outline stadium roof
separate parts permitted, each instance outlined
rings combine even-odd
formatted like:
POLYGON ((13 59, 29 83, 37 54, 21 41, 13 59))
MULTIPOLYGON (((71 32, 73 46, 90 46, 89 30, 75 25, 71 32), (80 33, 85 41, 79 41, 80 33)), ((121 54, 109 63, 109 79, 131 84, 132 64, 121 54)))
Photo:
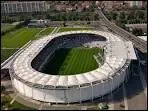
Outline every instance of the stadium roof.
POLYGON ((128 42, 123 41, 125 42, 121 41, 119 41, 117 42, 114 41, 110 42, 110 43, 112 50, 112 55, 118 57, 130 59, 137 59, 135 54, 133 46, 131 41, 126 41, 128 42))
POLYGON ((123 41, 118 37, 110 33, 101 31, 90 31, 86 30, 88 31, 76 31, 64 32, 56 34, 50 35, 48 36, 35 41, 23 52, 17 57, 13 64, 13 69, 16 76, 24 80, 33 84, 38 84, 42 86, 47 85, 51 86, 60 87, 58 86, 65 87, 78 86, 94 82, 95 81, 101 81, 110 78, 115 75, 117 71, 121 70, 124 66, 128 59, 135 59, 134 51, 131 43, 129 42, 127 43, 123 41), (39 72, 31 67, 31 63, 32 61, 37 55, 45 46, 47 44, 48 44, 51 39, 62 35, 70 34, 74 34, 75 33, 90 33, 94 34, 101 35, 107 38, 108 45, 106 45, 105 57, 105 61, 103 65, 97 69, 92 71, 80 74, 72 75, 65 76, 55 75, 46 74, 39 72), (129 56, 127 56, 127 52, 130 51, 129 56), (113 45, 112 43, 117 43, 113 45), (128 46, 129 48, 126 47, 128 46))

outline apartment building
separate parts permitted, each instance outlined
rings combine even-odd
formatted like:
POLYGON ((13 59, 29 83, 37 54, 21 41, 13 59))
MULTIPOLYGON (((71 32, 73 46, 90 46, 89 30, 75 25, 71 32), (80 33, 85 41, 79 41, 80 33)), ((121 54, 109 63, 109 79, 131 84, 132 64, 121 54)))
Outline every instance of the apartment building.
POLYGON ((129 7, 137 6, 138 7, 143 7, 144 5, 144 1, 126 1, 129 5, 129 7))
POLYGON ((49 8, 49 4, 48 6, 45 1, 22 1, 24 2, 16 1, 9 1, 1 3, 1 14, 8 14, 13 13, 28 12, 43 12, 45 11, 49 8))

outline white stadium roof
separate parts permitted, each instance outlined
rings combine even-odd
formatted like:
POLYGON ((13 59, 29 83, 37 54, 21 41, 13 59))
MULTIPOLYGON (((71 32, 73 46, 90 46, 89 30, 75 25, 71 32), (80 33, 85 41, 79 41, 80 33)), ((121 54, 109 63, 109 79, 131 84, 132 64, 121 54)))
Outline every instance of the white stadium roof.
POLYGON ((123 67, 126 62, 127 59, 136 59, 136 55, 135 55, 133 47, 131 42, 127 42, 123 41, 118 37, 112 34, 107 32, 97 31, 72 31, 68 32, 64 32, 48 36, 35 41, 22 53, 17 57, 13 64, 13 69, 15 74, 26 81, 30 82, 34 84, 46 85, 55 86, 60 86, 67 87, 75 85, 80 85, 93 82, 93 81, 97 81, 106 79, 115 74, 115 72, 123 67), (31 67, 31 63, 32 61, 40 51, 44 48, 46 44, 48 44, 51 39, 62 35, 70 34, 74 34, 76 33, 90 33, 99 35, 104 36, 107 40, 108 45, 106 45, 106 54, 105 61, 103 65, 97 69, 92 71, 80 74, 64 76, 56 75, 45 74, 37 71, 31 67))

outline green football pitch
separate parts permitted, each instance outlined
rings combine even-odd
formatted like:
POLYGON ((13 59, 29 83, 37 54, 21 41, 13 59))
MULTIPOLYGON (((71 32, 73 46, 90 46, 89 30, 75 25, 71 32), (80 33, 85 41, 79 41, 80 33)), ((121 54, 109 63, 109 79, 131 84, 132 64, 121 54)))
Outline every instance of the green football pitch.
MULTIPOLYGON (((44 29, 42 28, 30 28, 25 27, 21 28, 15 31, 12 31, 8 33, 1 37, 1 63, 5 61, 8 58, 19 49, 16 48, 20 48, 24 45, 31 40, 34 40, 40 37, 34 36, 42 30, 44 29)), ((54 28, 49 27, 41 33, 40 34, 39 36, 41 36, 46 35, 51 33, 51 32, 54 28)))
POLYGON ((93 55, 97 55, 97 54, 102 52, 102 49, 96 48, 84 48, 81 47, 77 48, 62 48, 56 51, 52 57, 52 59, 47 63, 42 71, 44 73, 55 75, 71 75, 76 74, 83 73, 94 70, 95 69, 98 67, 98 64, 94 58, 93 55))
MULTIPOLYGON (((15 31, 12 31, 8 33, 1 37, 1 63, 3 62, 15 52, 19 49, 16 48, 20 48, 24 45, 31 40, 34 40, 46 35, 48 35, 53 31, 54 27, 49 27, 44 30, 44 28, 30 28, 24 27, 22 28, 21 28, 15 31), (40 34, 40 32, 42 29, 43 31, 40 34), (6 48, 8 49, 5 49, 6 48)), ((80 30, 85 29, 87 30, 91 28, 67 28, 61 27, 59 31, 60 32, 67 31, 76 30, 80 30)), ((7 26, 3 26, 3 29, 8 29, 8 27, 7 26)))

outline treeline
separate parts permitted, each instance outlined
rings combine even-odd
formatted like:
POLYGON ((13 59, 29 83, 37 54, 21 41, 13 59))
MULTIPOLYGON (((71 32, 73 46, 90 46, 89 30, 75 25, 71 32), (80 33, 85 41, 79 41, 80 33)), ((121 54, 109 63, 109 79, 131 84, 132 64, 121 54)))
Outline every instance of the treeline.
POLYGON ((19 21, 24 21, 26 19, 47 19, 53 21, 78 21, 76 20, 86 21, 95 20, 95 21, 99 20, 99 15, 93 12, 82 12, 84 13, 78 12, 54 12, 55 13, 51 12, 45 12, 41 13, 24 13, 8 15, 2 15, 1 20, 2 23, 11 23, 19 21))
POLYGON ((147 11, 143 10, 130 10, 132 11, 128 10, 130 11, 116 11, 108 12, 110 11, 106 12, 105 11, 105 16, 111 21, 113 21, 119 26, 123 28, 125 28, 125 24, 129 24, 140 23, 147 23, 147 11))
POLYGON ((46 19, 48 19, 52 21, 79 21, 77 20, 85 21, 96 20, 94 21, 99 20, 99 16, 97 14, 93 13, 88 13, 90 12, 86 13, 80 13, 74 12, 72 13, 64 13, 50 14, 47 15, 46 19))

